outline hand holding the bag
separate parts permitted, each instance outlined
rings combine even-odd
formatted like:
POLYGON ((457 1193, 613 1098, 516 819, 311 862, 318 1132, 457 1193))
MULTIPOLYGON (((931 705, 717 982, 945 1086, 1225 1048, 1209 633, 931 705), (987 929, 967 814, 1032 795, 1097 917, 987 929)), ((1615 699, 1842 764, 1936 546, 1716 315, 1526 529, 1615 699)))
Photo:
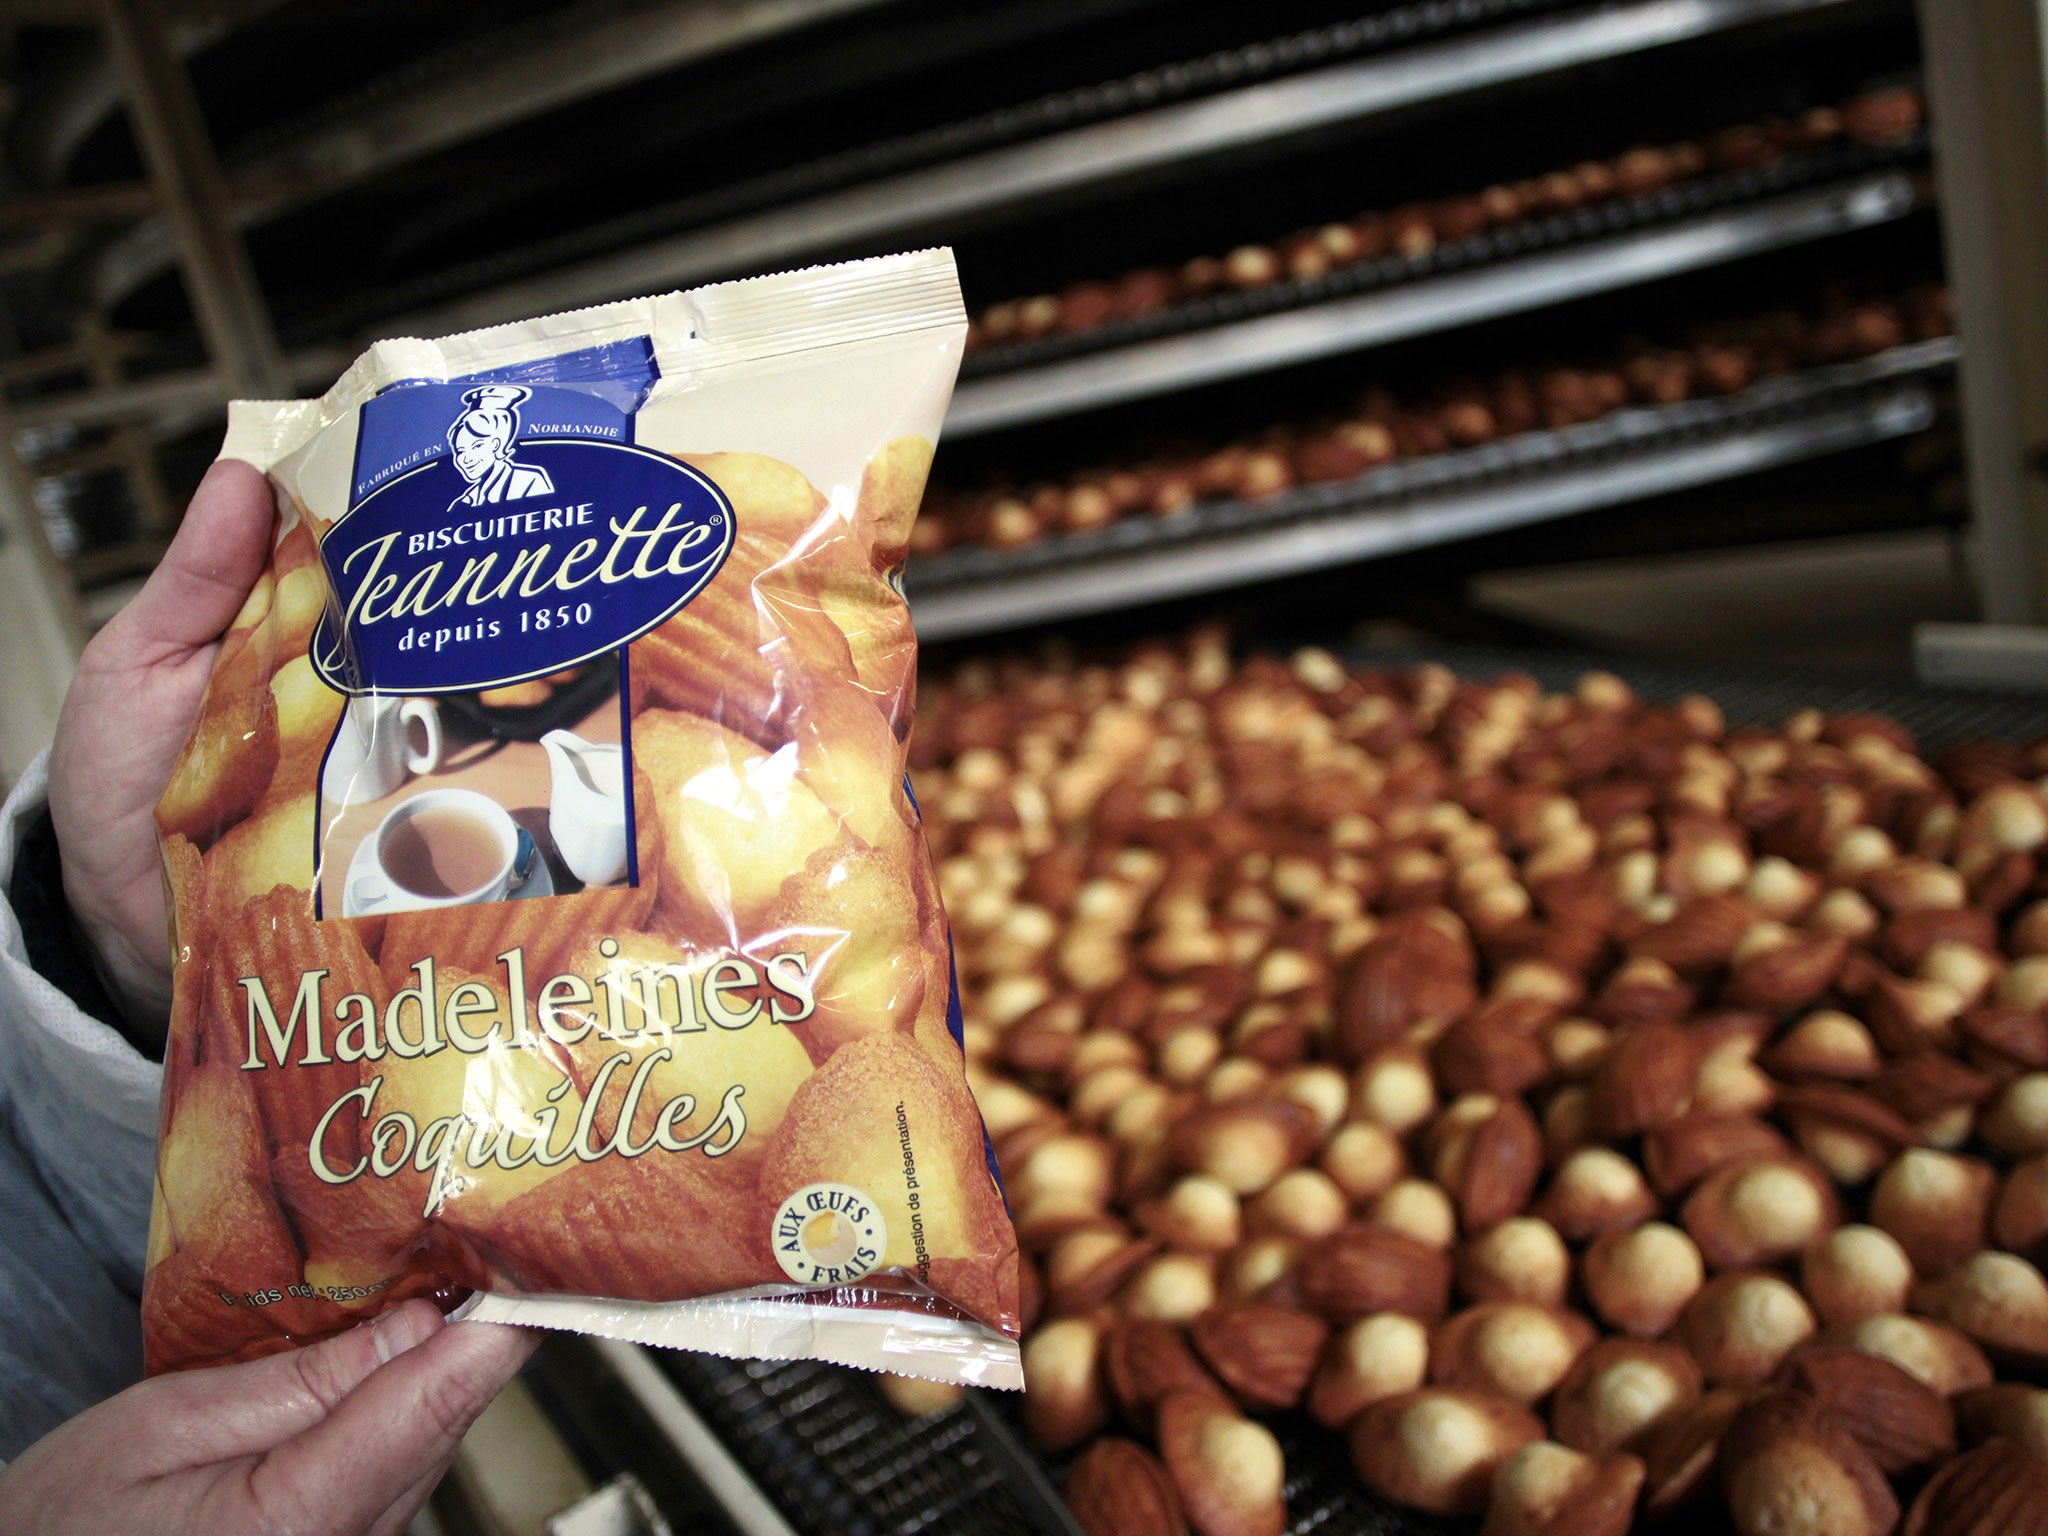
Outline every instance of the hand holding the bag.
POLYGON ((245 1363, 156 1377, 109 1399, 50 1433, 0 1473, 0 1528, 16 1536, 101 1536, 132 1532, 182 1536, 395 1536, 426 1501, 466 1430, 529 1355, 539 1335, 485 1322, 445 1324, 431 1303, 414 1300, 321 1344, 245 1363))
POLYGON ((162 867, 153 812, 201 707, 220 641, 264 569, 276 508, 275 496, 266 478, 246 464, 224 459, 207 471, 165 556, 140 592, 88 644, 64 704, 50 763, 50 809, 61 850, 66 898, 98 955, 106 979, 134 1021, 161 1020, 169 1011, 170 977, 162 867))

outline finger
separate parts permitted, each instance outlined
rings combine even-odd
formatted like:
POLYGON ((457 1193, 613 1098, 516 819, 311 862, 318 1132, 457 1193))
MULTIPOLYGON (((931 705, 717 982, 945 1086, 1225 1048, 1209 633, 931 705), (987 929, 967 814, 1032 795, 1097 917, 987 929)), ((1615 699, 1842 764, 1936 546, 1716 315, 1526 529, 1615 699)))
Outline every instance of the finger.
POLYGON ((368 1527, 412 1487, 446 1465, 469 1426, 523 1364, 539 1340, 533 1331, 466 1321, 451 1325, 374 1373, 319 1423, 272 1451, 250 1471, 246 1488, 264 1528, 355 1533, 368 1527))
POLYGON ((269 534, 276 516, 276 500, 267 478, 248 464, 222 459, 208 468, 164 557, 143 587, 118 617, 123 637, 150 646, 191 649, 216 639, 230 625, 269 557, 269 534))
POLYGON ((370 1527, 364 1536, 398 1536, 426 1503, 446 1473, 446 1465, 436 1468, 416 1483, 403 1495, 370 1527))
POLYGON ((382 1366, 436 1335, 445 1324, 431 1302, 415 1299, 329 1340, 246 1363, 160 1377, 135 1389, 142 1418, 154 1428, 146 1473, 157 1475, 263 1454, 318 1424, 382 1366))

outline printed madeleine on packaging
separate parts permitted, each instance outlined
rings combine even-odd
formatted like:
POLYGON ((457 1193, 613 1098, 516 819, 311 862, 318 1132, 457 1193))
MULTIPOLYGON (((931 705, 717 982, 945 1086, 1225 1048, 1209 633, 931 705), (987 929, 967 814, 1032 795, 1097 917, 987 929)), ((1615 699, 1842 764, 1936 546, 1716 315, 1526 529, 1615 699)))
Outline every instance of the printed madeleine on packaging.
POLYGON ((242 1359, 321 1337, 421 1293, 480 1316, 739 1354, 805 1355, 950 1380, 1019 1385, 1016 1245, 960 1056, 961 1021, 946 921, 904 769, 916 646, 897 580, 966 331, 950 254, 930 252, 720 285, 448 338, 379 342, 319 401, 235 404, 224 452, 268 473, 280 506, 270 563, 223 642, 203 709, 157 811, 173 908, 175 995, 144 1303, 148 1363, 156 1370, 242 1359))

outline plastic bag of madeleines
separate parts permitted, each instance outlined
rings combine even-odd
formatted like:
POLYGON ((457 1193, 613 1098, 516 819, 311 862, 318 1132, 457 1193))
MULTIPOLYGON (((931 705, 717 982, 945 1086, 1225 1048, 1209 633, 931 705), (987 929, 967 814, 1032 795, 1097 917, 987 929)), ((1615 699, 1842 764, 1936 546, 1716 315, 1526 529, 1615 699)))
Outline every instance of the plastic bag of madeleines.
POLYGON ((948 931, 904 769, 916 650, 898 573, 966 329, 951 255, 943 250, 731 283, 446 338, 379 342, 319 401, 235 404, 224 452, 268 473, 281 509, 269 567, 222 644, 203 710, 157 811, 174 911, 175 993, 144 1304, 148 1363, 157 1370, 246 1358, 334 1333, 406 1297, 429 1293, 481 1316, 743 1355, 815 1357, 940 1379, 1018 1385, 1015 1241, 964 1071, 948 931))

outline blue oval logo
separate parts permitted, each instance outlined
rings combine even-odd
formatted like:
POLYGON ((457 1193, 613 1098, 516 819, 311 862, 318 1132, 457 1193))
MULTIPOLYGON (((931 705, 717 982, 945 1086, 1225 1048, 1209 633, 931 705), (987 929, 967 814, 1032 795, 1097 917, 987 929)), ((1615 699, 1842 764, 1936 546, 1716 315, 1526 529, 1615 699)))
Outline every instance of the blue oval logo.
POLYGON ((552 673, 623 645, 673 616, 715 576, 733 545, 734 519, 730 503, 713 481, 673 458, 638 446, 576 438, 491 441, 457 433, 452 452, 381 484, 327 532, 320 549, 341 611, 324 617, 313 641, 313 664, 341 692, 440 693, 492 687, 552 673))

